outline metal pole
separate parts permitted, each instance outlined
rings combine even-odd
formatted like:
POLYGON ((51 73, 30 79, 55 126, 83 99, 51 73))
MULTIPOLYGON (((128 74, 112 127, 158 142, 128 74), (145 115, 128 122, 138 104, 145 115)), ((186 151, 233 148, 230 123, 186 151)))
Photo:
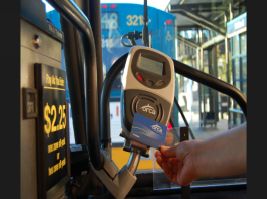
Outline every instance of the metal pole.
POLYGON ((77 5, 76 3, 71 0, 48 0, 49 3, 64 17, 72 23, 79 31, 83 32, 86 40, 84 47, 85 62, 86 64, 85 73, 86 77, 85 82, 86 96, 86 130, 88 138, 89 149, 90 157, 95 169, 99 170, 103 167, 104 161, 102 154, 100 152, 99 129, 98 91, 97 82, 97 65, 95 45, 94 37, 90 23, 88 19, 77 5))
POLYGON ((148 30, 148 18, 147 14, 148 16, 147 4, 147 0, 144 0, 144 15, 143 13, 144 19, 144 25, 142 33, 143 31, 143 42, 145 46, 149 46, 148 30))

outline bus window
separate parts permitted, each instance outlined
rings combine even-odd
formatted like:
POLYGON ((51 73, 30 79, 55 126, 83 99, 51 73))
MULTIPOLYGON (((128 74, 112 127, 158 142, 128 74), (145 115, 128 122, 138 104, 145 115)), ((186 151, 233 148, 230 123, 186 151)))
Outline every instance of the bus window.
MULTIPOLYGON (((46 13, 46 17, 48 22, 53 24, 54 28, 55 26, 59 31, 63 30, 61 28, 60 15, 46 0, 42 0, 43 4, 44 2, 46 13)), ((68 105, 69 115, 69 128, 70 144, 76 144, 75 139, 73 125, 72 114, 70 100, 69 90, 68 85, 68 81, 66 81, 66 100, 68 105)), ((64 49, 62 46, 61 67, 65 72, 66 70, 65 58, 64 53, 64 49)), ((67 79, 67 76, 66 77, 67 79)))
MULTIPOLYGON (((21 12, 21 66, 21 106, 21 120, 22 128, 20 141, 22 160, 21 188, 24 198, 43 198, 36 194, 48 195, 44 198, 59 198, 65 194, 72 198, 111 197, 119 189, 130 197, 142 197, 146 194, 158 198, 173 194, 179 194, 183 198, 183 189, 169 181, 155 160, 155 149, 151 147, 148 153, 150 157, 141 157, 139 163, 139 151, 133 151, 129 159, 130 153, 123 150, 125 138, 121 137, 121 79, 122 71, 113 82, 109 100, 109 115, 99 114, 100 106, 99 93, 94 92, 101 87, 100 77, 106 77, 114 63, 131 49, 131 45, 143 45, 144 11, 143 0, 119 0, 101 0, 99 9, 99 2, 92 1, 85 2, 69 0, 71 4, 82 3, 81 10, 85 10, 91 24, 96 45, 89 42, 83 43, 84 35, 78 35, 82 28, 73 24, 66 25, 68 21, 72 23, 76 20, 67 19, 61 23, 61 15, 45 0, 38 1, 32 0, 36 4, 27 4, 27 13, 21 12), (109 137, 103 138, 102 118, 107 118, 110 123, 111 144, 109 137), (60 78, 55 77, 50 81, 50 75, 43 70, 51 70, 53 75, 59 74, 60 78), (47 60, 53 62, 54 69, 44 65, 47 60), (46 29, 37 24, 41 13, 41 22, 46 25, 46 29), (97 51, 95 60, 93 47, 102 51, 102 55, 97 51), (120 169, 127 164, 126 168, 118 173, 116 167, 120 169), (49 83, 59 87, 44 86, 49 83), (44 35, 42 40, 36 33, 44 35), (101 24, 101 36, 98 30, 101 24), (132 38, 124 37, 135 34, 132 38), (69 93, 69 86, 74 92, 69 93), (31 17, 29 10, 34 11, 31 17), (28 87, 24 87, 24 79, 28 87), (39 41, 44 44, 42 49, 39 41), (56 40, 56 48, 53 47, 56 40), (122 178, 116 178, 121 174, 122 178)), ((211 75, 236 87, 247 97, 247 43, 246 4, 239 0, 228 1, 208 0, 179 1, 175 0, 161 1, 148 0, 148 22, 147 20, 149 46, 190 67, 211 75)), ((189 139, 205 140, 218 135, 247 121, 246 116, 237 102, 225 94, 176 73, 175 78, 175 98, 170 121, 167 121, 167 129, 165 145, 172 146, 180 142, 179 132, 181 127, 189 126, 189 139)), ((246 175, 223 178, 211 178, 195 180, 190 186, 205 194, 206 190, 211 193, 216 187, 215 194, 223 188, 222 194, 236 186, 246 189, 246 175)), ((159 74, 165 73, 161 63, 159 74)), ((142 66, 145 72, 149 66, 142 66)), ((135 73, 139 80, 143 77, 135 73)), ((154 124, 158 133, 162 133, 154 124)), ((52 3, 65 1, 48 1, 52 3)))
MULTIPOLYGON (((230 97, 211 88, 188 79, 184 77, 185 81, 185 91, 181 97, 181 93, 175 98, 179 98, 179 104, 181 106, 183 113, 190 128, 189 137, 190 140, 194 139, 203 140, 216 136, 227 131, 237 125, 246 122, 244 114, 239 107, 233 109, 233 105, 238 103, 230 97), (233 114, 235 115, 235 119, 233 121, 233 114), (180 103, 182 100, 185 103, 180 103)), ((180 127, 187 126, 181 116, 181 112, 176 111, 178 108, 174 103, 173 112, 179 115, 172 115, 173 121, 176 125, 169 129, 169 135, 167 136, 165 145, 174 145, 179 143, 179 137, 180 127)), ((170 182, 156 162, 153 162, 153 185, 155 190, 160 190, 162 189, 179 187, 178 185, 170 182)), ((217 178, 209 179, 203 179, 195 181, 191 184, 191 187, 208 186, 212 184, 223 184, 246 183, 246 176, 236 176, 234 177, 215 179, 217 178)), ((155 160, 154 155, 151 159, 155 160)), ((181 78, 179 74, 178 76, 179 80, 181 78)), ((153 149, 152 155, 155 150, 153 149)))

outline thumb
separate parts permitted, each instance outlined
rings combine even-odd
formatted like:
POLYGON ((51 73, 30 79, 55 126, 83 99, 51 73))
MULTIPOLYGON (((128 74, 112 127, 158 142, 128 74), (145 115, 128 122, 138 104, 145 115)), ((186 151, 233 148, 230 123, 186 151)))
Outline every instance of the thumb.
POLYGON ((176 157, 176 146, 166 146, 162 145, 160 148, 160 151, 163 155, 164 156, 168 158, 171 157, 176 157))
POLYGON ((179 143, 176 148, 176 158, 180 161, 184 161, 184 159, 190 152, 191 145, 190 143, 192 142, 188 141, 183 141, 179 143))

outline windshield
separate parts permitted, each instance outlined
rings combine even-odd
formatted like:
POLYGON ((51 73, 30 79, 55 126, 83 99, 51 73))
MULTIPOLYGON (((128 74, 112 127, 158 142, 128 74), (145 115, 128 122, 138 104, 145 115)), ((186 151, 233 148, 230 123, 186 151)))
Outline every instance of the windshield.
MULTIPOLYGON (((225 1, 221 0, 169 0, 163 1, 147 0, 147 22, 144 13, 143 0, 128 0, 101 0, 101 28, 103 67, 104 77, 118 58, 129 51, 132 45, 147 45, 166 54, 172 58, 224 81, 236 87, 246 96, 247 93, 247 8, 244 0, 225 1), (145 39, 149 40, 146 44, 145 39)), ((236 102, 232 99, 225 95, 180 75, 176 73, 175 80, 175 96, 196 139, 206 139, 238 125, 246 121, 245 116, 236 102)), ((121 75, 118 75, 112 86, 110 98, 110 130, 112 141, 112 156, 115 163, 121 168, 128 159, 129 153, 123 151, 124 138, 120 136, 121 130, 121 75)), ((160 172, 159 166, 153 163, 153 148, 148 158, 142 158, 138 168, 138 172, 160 172)), ((46 3, 47 19, 59 29, 61 28, 58 13, 44 1, 46 3)), ((185 125, 178 108, 174 107, 172 117, 174 130, 185 125)), ((70 129, 71 143, 75 143, 72 126, 72 117, 70 113, 70 129)), ((165 141, 178 139, 173 135, 168 135, 165 141)), ((216 180, 207 183, 219 183, 216 180)))

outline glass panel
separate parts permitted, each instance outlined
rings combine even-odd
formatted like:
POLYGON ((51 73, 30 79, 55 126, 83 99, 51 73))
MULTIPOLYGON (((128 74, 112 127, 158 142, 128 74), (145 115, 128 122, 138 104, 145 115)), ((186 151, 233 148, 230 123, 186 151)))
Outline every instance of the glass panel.
POLYGON ((247 87, 246 83, 247 77, 247 57, 246 59, 247 53, 247 48, 246 33, 242 33, 244 34, 234 36, 230 39, 230 43, 231 43, 233 48, 232 51, 232 58, 231 56, 229 57, 231 61, 232 59, 233 68, 232 66, 233 72, 229 66, 230 71, 228 72, 232 73, 233 79, 233 84, 245 94, 247 93, 246 87, 247 87), (240 49, 239 47, 240 45, 240 49))
POLYGON ((235 73, 235 77, 236 79, 240 79, 240 60, 241 59, 237 58, 235 60, 234 58, 234 63, 235 73))
MULTIPOLYGON (((53 24, 57 29, 62 31, 61 27, 60 16, 59 12, 56 11, 46 0, 42 0, 42 1, 44 4, 46 12, 46 18, 48 22, 53 24)), ((69 90, 68 85, 68 81, 67 81, 66 82, 66 100, 68 104, 69 109, 69 128, 70 144, 75 144, 76 141, 75 140, 73 124, 73 121, 70 100, 69 90)), ((61 59, 61 68, 66 71, 66 67, 64 53, 64 49, 62 44, 61 59)), ((67 77, 66 75, 66 81, 67 79, 67 77)))
POLYGON ((240 59, 238 58, 236 58, 232 61, 234 61, 233 66, 234 71, 233 76, 234 74, 233 81, 234 79, 233 85, 239 89, 241 90, 240 85, 240 69, 241 71, 240 66, 240 59))
POLYGON ((241 47, 241 53, 242 55, 246 55, 247 53, 247 38, 246 34, 242 34, 240 37, 241 47))
POLYGON ((111 127, 111 132, 112 142, 115 143, 123 143, 124 139, 120 136, 119 136, 121 129, 121 116, 120 112, 121 106, 119 101, 113 101, 111 102, 110 103, 110 122, 112 129, 111 127))
MULTIPOLYGON (((246 38, 241 38, 237 35, 228 39, 230 45, 225 45, 225 38, 226 20, 231 18, 230 14, 238 15, 246 10, 239 2, 223 1, 218 1, 212 0, 208 3, 201 1, 193 3, 190 1, 184 1, 180 4, 175 1, 164 1, 156 1, 148 0, 148 21, 148 26, 150 46, 165 53, 171 57, 192 67, 200 69, 204 72, 209 73, 225 81, 230 81, 234 79, 234 84, 240 88, 240 81, 245 82, 240 75, 244 76, 247 72, 242 68, 242 73, 240 69, 240 55, 246 51, 246 38), (176 13, 174 6, 182 9, 185 8, 191 13, 188 16, 176 13), (231 7, 233 2, 235 6, 235 13, 229 13, 221 10, 231 7), (159 3, 165 2, 165 5, 159 10, 152 7, 159 3), (197 23, 192 19, 192 14, 200 19, 197 23), (209 53, 210 49, 216 48, 216 53, 209 53), (209 21, 215 25, 211 27, 209 21), (241 10, 237 9, 242 6, 241 10)), ((177 99, 190 125, 195 132, 197 138, 204 139, 219 133, 242 121, 243 116, 240 116, 239 110, 234 102, 224 95, 179 75, 176 75, 176 93, 177 99), (229 108, 233 109, 231 112, 229 108)), ((101 7, 102 41, 103 63, 104 71, 108 71, 114 62, 122 55, 130 50, 130 47, 126 47, 121 38, 127 34, 136 32, 141 33, 144 25, 143 16, 143 1, 136 1, 130 4, 126 1, 117 1, 101 0, 101 7)), ((113 159, 120 168, 124 165, 130 155, 127 152, 123 152, 122 147, 124 139, 119 136, 121 130, 120 121, 120 98, 121 90, 120 77, 117 77, 112 87, 110 99, 110 114, 112 141, 117 147, 113 147, 112 152, 113 159)), ((149 158, 142 158, 137 172, 150 171, 153 167, 152 159, 153 157, 153 152, 151 149, 149 158)), ((173 118, 176 118, 176 127, 184 126, 184 122, 175 107, 173 118)), ((142 38, 135 39, 136 45, 143 45, 142 38)), ((241 60, 243 68, 245 61, 241 60)), ((130 45, 130 41, 126 39, 126 40, 130 45)), ((247 86, 243 84, 243 89, 247 86)), ((172 136, 168 136, 169 141, 172 136)))
POLYGON ((239 36, 237 35, 233 37, 233 51, 232 49, 233 56, 237 56, 240 55, 240 49, 239 40, 239 36))
POLYGON ((209 73, 209 54, 208 50, 205 50, 203 54, 203 67, 205 68, 201 69, 204 71, 202 72, 209 73))
MULTIPOLYGON (((181 107, 180 100, 182 97, 187 103, 187 108, 182 110, 183 112, 195 139, 202 140, 208 139, 226 132, 231 128, 245 122, 244 116, 242 111, 235 101, 231 98, 226 95, 208 87, 193 81, 191 81, 184 77, 185 82, 189 82, 187 88, 188 88, 187 92, 182 95, 175 96, 179 98, 179 104, 181 107), (199 97, 194 98, 195 93, 199 97), (235 103, 235 108, 231 106, 235 103)), ((163 189, 169 188, 180 187, 178 185, 170 182, 164 174, 162 170, 156 162, 154 162, 153 167, 153 183, 154 189, 158 190, 163 189)), ((172 140, 172 145, 179 143, 179 128, 185 126, 185 123, 181 117, 180 113, 174 104, 173 113, 179 115, 178 125, 171 129, 169 129, 169 135, 168 139, 172 140)), ((222 179, 217 181, 214 179, 201 179, 203 180, 196 181, 191 184, 191 186, 206 185, 220 182, 226 183, 232 180, 227 181, 222 179)), ((237 178, 231 182, 247 182, 245 178, 237 178)), ((189 135, 190 139, 193 138, 189 135)))
MULTIPOLYGON (((237 35, 229 39, 233 49, 225 49, 223 28, 225 28, 225 19, 231 19, 230 13, 237 16, 246 11, 245 4, 239 4, 239 2, 233 2, 235 7, 234 13, 225 12, 224 7, 229 8, 232 1, 219 1, 211 0, 209 3, 184 1, 181 5, 171 1, 172 4, 168 5, 169 1, 148 1, 148 6, 158 6, 157 3, 164 3, 160 10, 150 7, 148 9, 148 26, 150 42, 150 46, 165 53, 171 57, 176 59, 192 67, 199 68, 206 73, 210 73, 209 66, 217 67, 218 71, 217 77, 227 82, 227 73, 235 80, 234 85, 241 89, 240 83, 243 82, 243 89, 246 94, 247 58, 246 60, 247 42, 246 34, 242 35, 237 35), (173 5, 184 7, 190 11, 191 15, 195 15, 200 19, 197 23, 188 16, 177 15, 177 13, 171 13, 173 5), (213 47, 216 44, 217 52, 214 60, 210 61, 208 49, 213 47), (230 64, 234 67, 229 66, 227 71, 227 65, 225 61, 228 56, 230 64), (233 60, 230 54, 224 54, 230 51, 233 56, 233 60), (216 25, 211 27, 209 22, 216 25)), ((176 80, 177 99, 194 134, 197 139, 206 139, 210 137, 221 133, 225 130, 239 124, 244 121, 244 117, 240 108, 232 99, 228 100, 228 97, 207 87, 181 76, 177 75, 176 80)), ((142 5, 135 4, 130 4, 125 1, 118 1, 121 3, 116 3, 106 0, 101 0, 101 9, 102 42, 103 62, 103 71, 107 72, 115 61, 122 55, 130 50, 122 41, 122 36, 129 36, 136 31, 140 37, 135 40, 137 45, 144 45, 140 36, 144 26, 143 15, 143 9, 142 5)), ((116 164, 121 168, 127 161, 130 154, 122 151, 123 138, 119 136, 121 130, 120 99, 121 91, 120 74, 113 84, 110 99, 110 110, 111 134, 113 144, 120 147, 113 147, 112 152, 112 156, 116 164)), ((175 143, 179 137, 177 135, 179 127, 185 125, 175 106, 173 115, 176 120, 174 128, 171 133, 167 136, 168 143, 175 143)), ((153 167, 153 150, 150 150, 150 158, 142 158, 138 168, 139 172, 145 170, 151 171, 153 167)), ((60 30, 59 16, 57 13, 53 17, 51 12, 47 16, 60 30)), ((70 129, 71 142, 75 140, 72 125, 72 116, 70 111, 70 129)), ((214 182, 210 181, 203 185, 206 185, 214 182)), ((140 0, 140 4, 144 2, 140 0)), ((125 39, 130 43, 130 40, 125 39)))
POLYGON ((240 90, 241 90, 241 84, 239 79, 236 79, 235 86, 237 88, 240 90))
POLYGON ((243 84, 243 88, 242 93, 243 91, 246 96, 247 92, 247 57, 245 56, 243 57, 241 57, 242 65, 242 76, 243 84))
POLYGON ((243 92, 246 96, 247 94, 247 80, 243 80, 243 92))
POLYGON ((216 46, 216 50, 217 54, 216 57, 217 61, 218 73, 218 78, 226 82, 227 82, 227 68, 225 52, 225 43, 223 42, 221 43, 216 46))
POLYGON ((242 62, 243 74, 242 75, 243 79, 247 79, 247 57, 246 56, 241 58, 242 62))

